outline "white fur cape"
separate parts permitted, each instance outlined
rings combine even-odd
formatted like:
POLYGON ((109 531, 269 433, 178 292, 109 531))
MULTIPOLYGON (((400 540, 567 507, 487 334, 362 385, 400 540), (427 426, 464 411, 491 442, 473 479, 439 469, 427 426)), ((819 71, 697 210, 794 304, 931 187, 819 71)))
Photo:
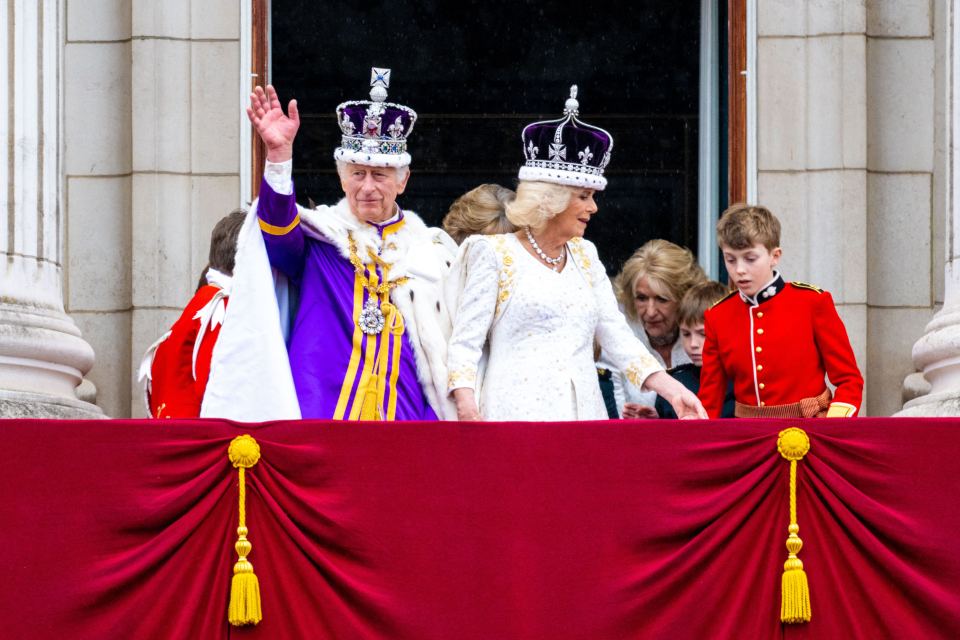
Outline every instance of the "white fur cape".
MULTIPOLYGON (((257 220, 255 201, 240 232, 230 303, 212 356, 211 371, 201 409, 201 416, 247 421, 299 419, 301 415, 285 346, 285 335, 291 322, 286 278, 270 268, 265 246, 257 220)), ((408 281, 391 292, 391 299, 404 318, 405 331, 414 351, 418 379, 429 403, 441 419, 456 420, 456 411, 447 394, 446 340, 441 329, 440 283, 453 258, 456 245, 441 229, 428 228, 414 212, 404 211, 405 224, 387 238, 380 257, 391 265, 390 278, 409 277, 408 281)), ((349 257, 347 234, 351 234, 357 245, 358 256, 366 256, 369 248, 375 253, 380 246, 380 237, 373 227, 358 220, 350 211, 348 202, 344 199, 335 205, 306 209, 298 206, 302 227, 309 237, 334 245, 345 259, 349 257)))

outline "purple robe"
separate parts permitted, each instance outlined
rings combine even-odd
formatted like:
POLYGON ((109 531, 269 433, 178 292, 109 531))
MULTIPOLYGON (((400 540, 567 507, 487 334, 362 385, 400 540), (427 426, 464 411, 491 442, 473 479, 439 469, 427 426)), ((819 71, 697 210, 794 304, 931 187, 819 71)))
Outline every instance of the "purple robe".
MULTIPOLYGON (((352 264, 340 254, 335 245, 308 237, 297 221, 296 196, 277 194, 264 179, 261 186, 258 214, 270 264, 283 273, 299 290, 299 303, 288 340, 288 355, 297 396, 303 418, 326 419, 360 419, 365 397, 368 404, 376 402, 376 418, 388 420, 436 420, 437 416, 428 403, 418 380, 414 353, 406 332, 395 336, 387 326, 380 334, 370 336, 359 330, 356 319, 370 292, 363 288, 352 264)), ((372 282, 381 282, 383 275, 380 265, 365 264, 364 276, 372 282)), ((400 219, 384 226, 374 225, 382 239, 403 224, 402 213, 400 219)))

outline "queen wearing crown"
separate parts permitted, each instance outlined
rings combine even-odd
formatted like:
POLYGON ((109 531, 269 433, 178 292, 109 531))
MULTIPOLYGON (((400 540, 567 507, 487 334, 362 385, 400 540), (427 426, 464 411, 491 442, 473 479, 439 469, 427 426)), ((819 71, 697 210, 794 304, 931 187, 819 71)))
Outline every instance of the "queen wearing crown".
POLYGON ((573 86, 561 119, 530 124, 521 132, 526 163, 520 169, 516 199, 507 206, 507 218, 520 229, 516 233, 471 237, 464 243, 446 281, 444 299, 452 327, 447 356, 448 390, 455 401, 458 419, 554 421, 604 419, 607 415, 597 379, 593 356, 595 338, 614 365, 624 371, 629 383, 645 390, 652 390, 669 400, 680 417, 707 417, 697 397, 668 375, 628 327, 594 245, 582 236, 598 209, 593 194, 605 188, 604 170, 610 161, 613 141, 608 132, 578 120, 577 86, 573 86))
POLYGON ((411 108, 386 101, 390 69, 372 69, 370 99, 344 102, 335 109, 342 139, 334 154, 344 198, 334 205, 307 209, 296 205, 292 177, 292 146, 300 123, 295 99, 285 115, 273 86, 256 87, 246 113, 268 150, 261 191, 239 239, 233 295, 213 359, 201 415, 248 420, 307 418, 359 420, 430 420, 455 415, 446 393, 445 346, 439 323, 440 281, 452 259, 455 246, 442 230, 428 228, 414 212, 401 209, 396 200, 407 188, 411 158, 406 145, 418 115, 411 108))

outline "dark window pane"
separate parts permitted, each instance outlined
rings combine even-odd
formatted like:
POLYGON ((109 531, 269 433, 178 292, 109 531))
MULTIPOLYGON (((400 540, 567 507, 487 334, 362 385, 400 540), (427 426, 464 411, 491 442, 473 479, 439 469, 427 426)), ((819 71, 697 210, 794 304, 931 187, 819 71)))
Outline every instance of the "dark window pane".
POLYGON ((331 156, 341 137, 333 113, 338 102, 368 98, 369 67, 379 66, 393 69, 388 100, 411 106, 420 116, 410 140, 413 175, 400 204, 421 214, 431 224, 438 224, 453 199, 482 182, 495 182, 515 188, 517 168, 524 162, 519 133, 528 121, 560 117, 570 84, 578 84, 582 119, 611 131, 615 142, 607 190, 599 195, 600 213, 586 235, 597 243, 608 270, 615 272, 630 253, 648 239, 663 237, 696 250, 699 53, 700 2, 649 0, 568 4, 493 0, 448 3, 435 0, 355 3, 302 0, 272 0, 272 79, 284 103, 296 96, 304 119, 295 150, 295 179, 299 201, 333 202, 342 196, 331 156))

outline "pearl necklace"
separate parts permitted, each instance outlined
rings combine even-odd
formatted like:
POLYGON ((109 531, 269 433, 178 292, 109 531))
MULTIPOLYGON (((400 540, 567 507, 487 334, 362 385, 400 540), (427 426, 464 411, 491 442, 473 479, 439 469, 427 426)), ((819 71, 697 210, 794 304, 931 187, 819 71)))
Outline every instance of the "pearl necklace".
POLYGON ((546 263, 551 266, 552 270, 558 271, 559 265, 565 258, 566 252, 565 244, 561 247, 561 251, 559 256, 555 258, 548 257, 539 246, 534 237, 529 226, 524 227, 528 241, 538 256, 546 263))

